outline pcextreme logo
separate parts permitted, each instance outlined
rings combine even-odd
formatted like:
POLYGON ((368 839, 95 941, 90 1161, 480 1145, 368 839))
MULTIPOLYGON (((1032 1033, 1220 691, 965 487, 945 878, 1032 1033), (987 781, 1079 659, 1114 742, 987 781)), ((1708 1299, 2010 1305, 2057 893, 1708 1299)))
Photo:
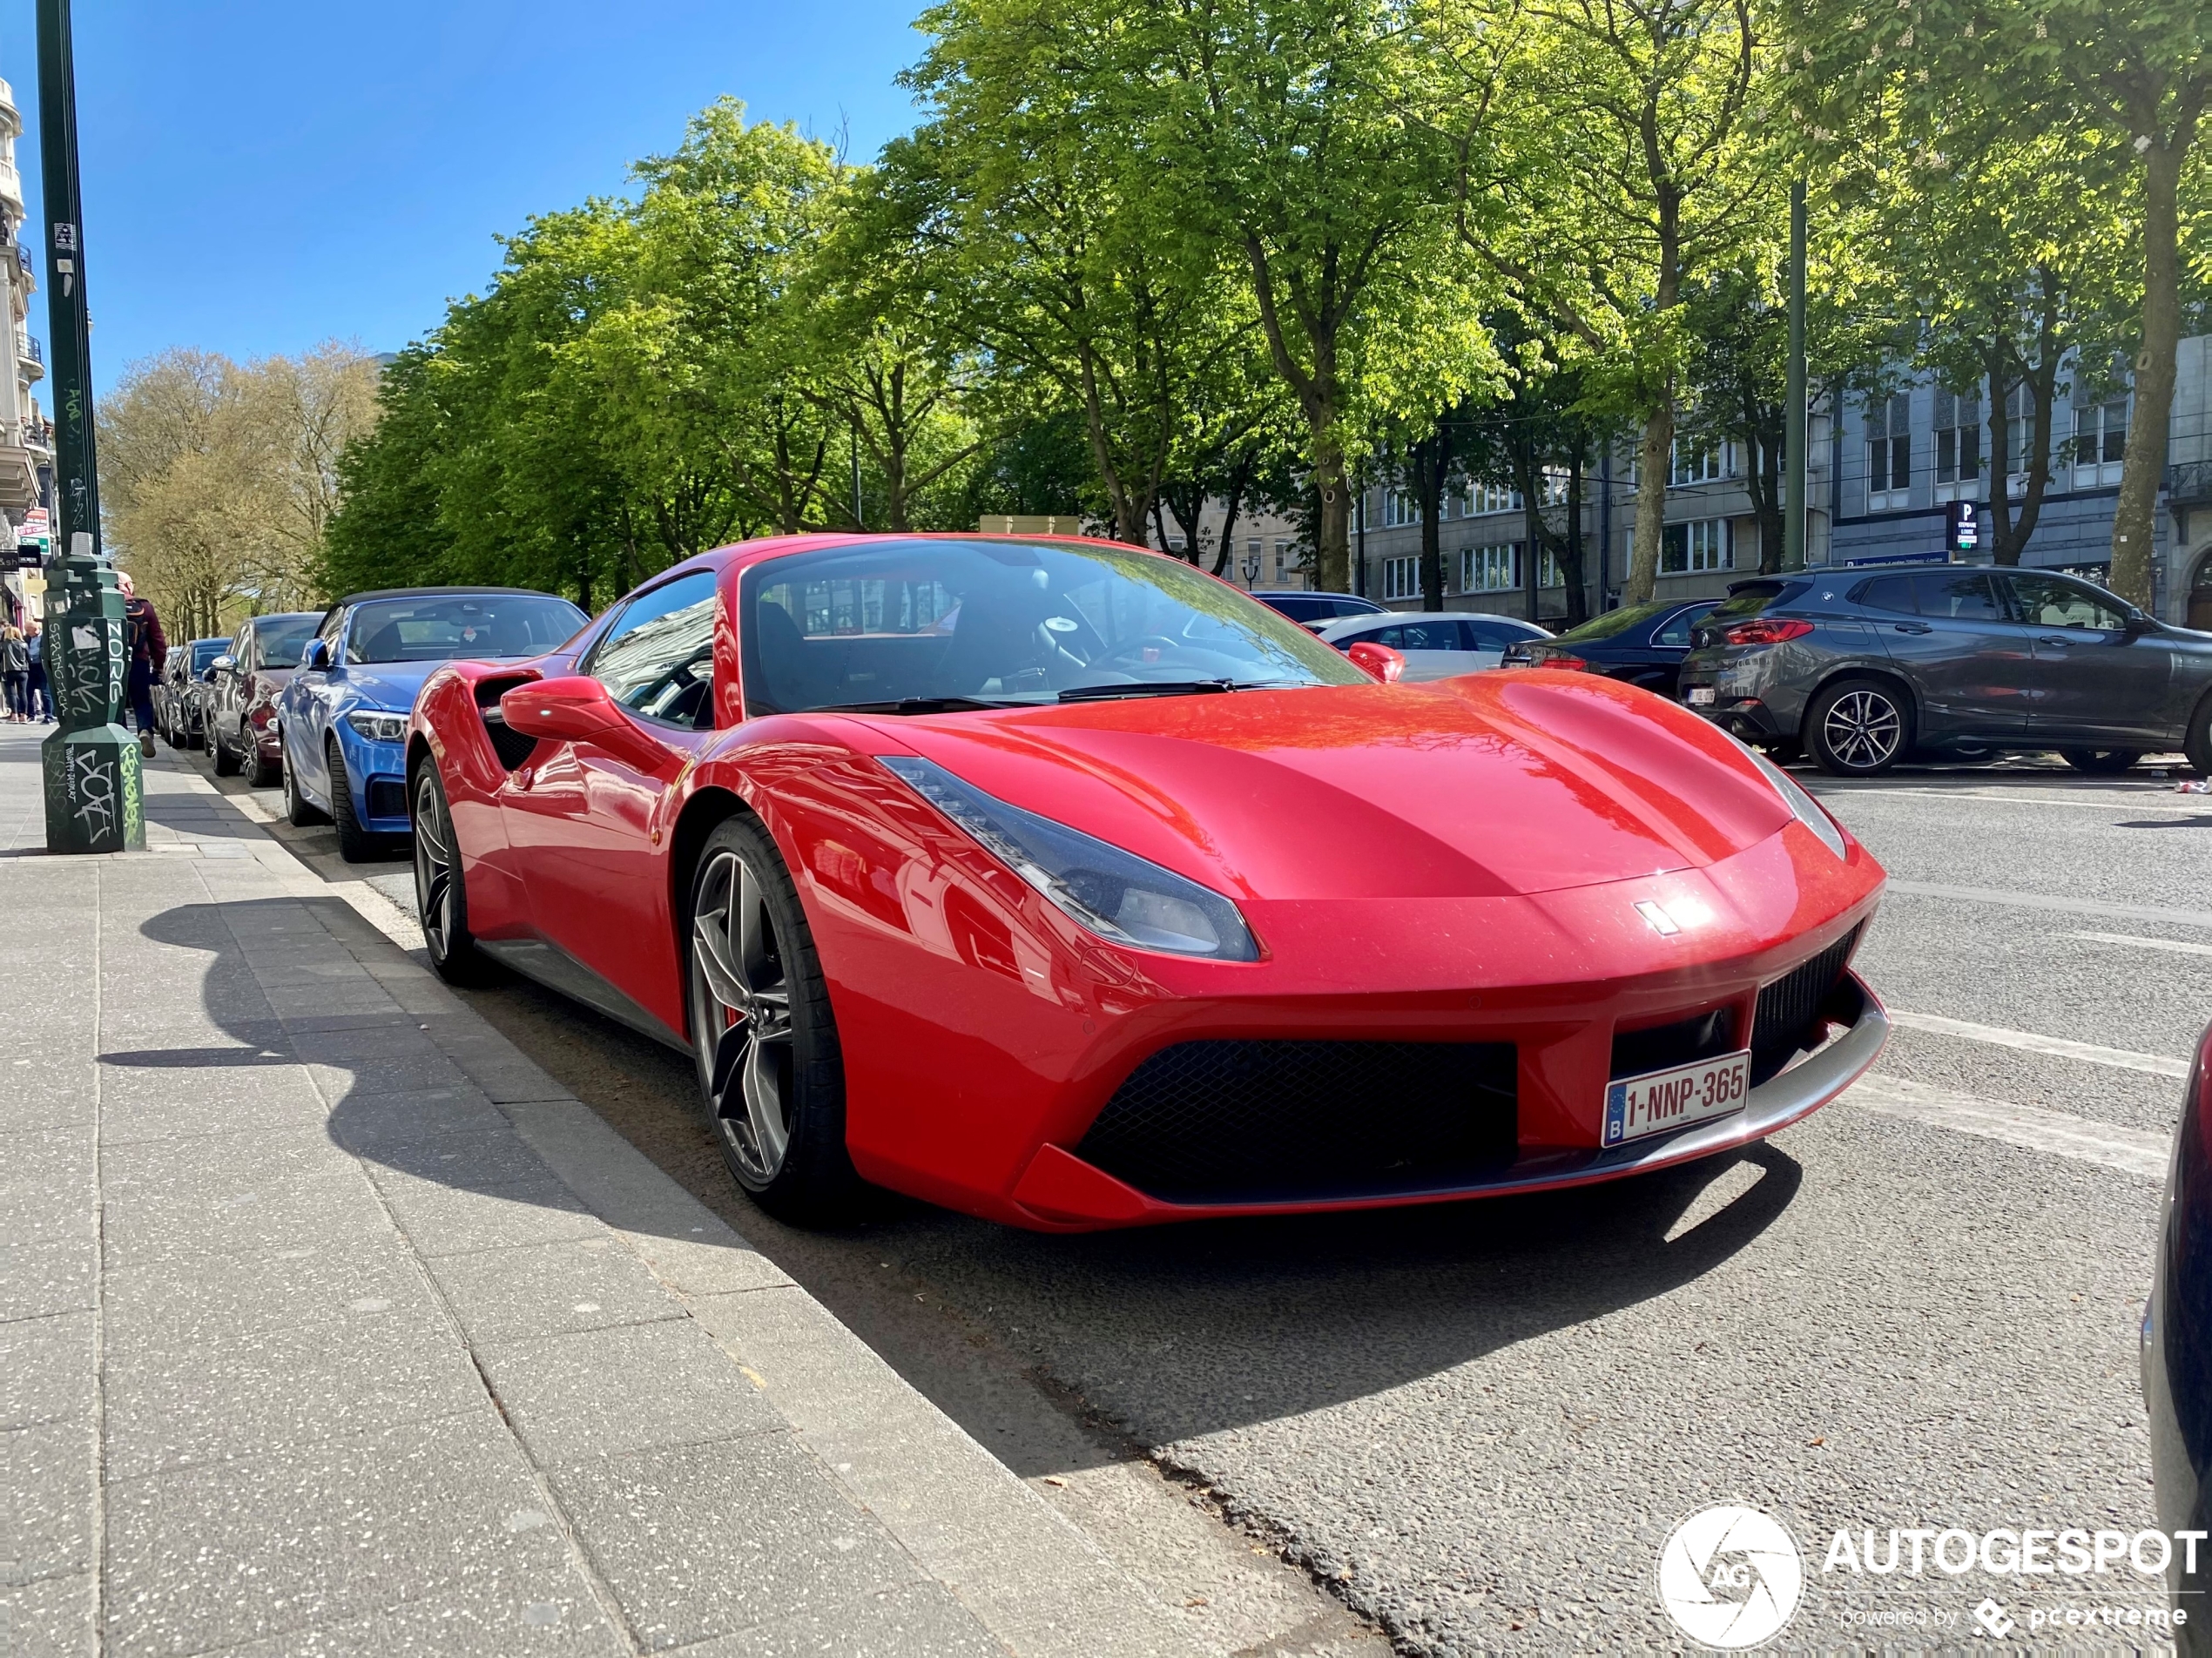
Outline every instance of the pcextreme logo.
POLYGON ((1804 1564, 1791 1533, 1770 1514, 1743 1506, 1724 1505, 1708 1508, 1683 1521, 1667 1540, 1659 1558, 1658 1588, 1661 1600, 1676 1627, 1693 1641, 1723 1650, 1744 1650, 1768 1641, 1787 1626, 1797 1609, 1803 1592, 1804 1564))

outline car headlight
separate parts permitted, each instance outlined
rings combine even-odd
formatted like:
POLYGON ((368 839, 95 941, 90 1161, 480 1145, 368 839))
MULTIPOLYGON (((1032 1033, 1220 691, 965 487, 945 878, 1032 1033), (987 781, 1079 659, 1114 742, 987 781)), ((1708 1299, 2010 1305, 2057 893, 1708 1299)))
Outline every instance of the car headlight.
POLYGON ((1839 859, 1847 858, 1847 848, 1840 830, 1817 802, 1781 768, 1757 750, 1744 744, 1745 750, 1792 811, 1795 816, 1817 836, 1839 859))
POLYGON ((346 715, 347 722, 356 732, 371 740, 388 743, 397 743, 404 738, 409 716, 396 713, 355 711, 346 715))
POLYGON ((878 757, 883 765, 1082 927, 1115 943, 1152 951, 1240 961, 1258 960, 1258 946, 1239 909, 1230 899, 1138 856, 990 796, 930 761, 917 757, 878 757))

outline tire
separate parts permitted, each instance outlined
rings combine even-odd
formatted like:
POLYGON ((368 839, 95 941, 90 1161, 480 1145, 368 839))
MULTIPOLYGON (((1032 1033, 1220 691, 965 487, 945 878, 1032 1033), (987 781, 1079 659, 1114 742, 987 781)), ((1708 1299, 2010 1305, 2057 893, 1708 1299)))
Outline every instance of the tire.
POLYGON ((205 732, 205 745, 214 773, 219 777, 235 774, 239 768, 237 760, 226 748, 212 719, 206 723, 205 732))
POLYGON ((766 1212, 794 1225, 819 1225, 847 1215, 863 1189, 846 1149, 842 1056, 819 962, 790 875, 765 831, 750 818, 733 818, 716 828, 703 848, 692 886, 684 949, 687 1002, 703 1106, 735 1181, 766 1212))
POLYGON ((335 827, 340 854, 344 861, 354 864, 370 860, 378 851, 378 839, 361 825, 353 802, 349 780, 338 742, 334 738, 328 742, 327 750, 332 821, 335 827))
POLYGON ((2128 772, 2141 757, 2141 751, 2100 749, 2073 747, 2059 750, 2060 756, 2071 768, 2086 774, 2101 776, 2117 775, 2128 772))
POLYGON ((282 768, 280 763, 273 763, 263 759, 258 740, 249 744, 243 763, 248 784, 252 788, 261 789, 275 786, 280 779, 282 768))
POLYGON ((1888 682, 1867 677, 1848 677, 1818 691, 1807 709, 1803 727, 1804 748, 1822 771, 1836 777, 1868 777, 1884 774, 1912 749, 1914 718, 1909 698, 1888 682))
POLYGON ((2186 758, 2201 777, 2212 778, 2212 694, 2208 694, 2199 704, 2185 729, 2183 745, 2186 758))
POLYGON ((306 827, 327 822, 324 813, 312 805, 298 789, 295 772, 287 758, 281 766, 281 780, 285 815, 287 822, 294 827, 306 827))
POLYGON ((480 986, 496 977, 496 968, 478 949, 469 928, 465 878, 449 806, 435 763, 426 758, 418 766, 409 793, 418 919, 433 968, 448 983, 458 986, 480 986))

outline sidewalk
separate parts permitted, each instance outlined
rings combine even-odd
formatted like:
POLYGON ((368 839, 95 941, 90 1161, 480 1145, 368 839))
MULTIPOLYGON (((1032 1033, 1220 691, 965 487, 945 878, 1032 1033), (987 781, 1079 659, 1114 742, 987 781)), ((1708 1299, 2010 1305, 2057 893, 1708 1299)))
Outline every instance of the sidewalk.
POLYGON ((0 730, 0 1654, 682 1654, 1170 1655, 1187 1640, 1111 1562, 778 1270, 464 1006, 351 906, 196 775, 158 759, 147 771, 148 853, 108 859, 45 857, 35 727, 0 730))

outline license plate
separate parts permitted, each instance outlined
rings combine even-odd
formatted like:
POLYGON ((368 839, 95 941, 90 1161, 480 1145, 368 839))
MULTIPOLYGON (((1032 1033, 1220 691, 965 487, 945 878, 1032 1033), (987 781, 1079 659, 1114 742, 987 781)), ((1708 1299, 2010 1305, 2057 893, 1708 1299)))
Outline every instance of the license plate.
POLYGON ((1613 1081, 1607 1090, 1602 1144, 1608 1147, 1743 1110, 1748 1100, 1750 1054, 1745 1050, 1684 1066, 1613 1081))
POLYGON ((1716 701, 1716 689, 1708 685, 1688 688, 1686 698, 1688 704, 1694 705, 1710 705, 1716 701))

